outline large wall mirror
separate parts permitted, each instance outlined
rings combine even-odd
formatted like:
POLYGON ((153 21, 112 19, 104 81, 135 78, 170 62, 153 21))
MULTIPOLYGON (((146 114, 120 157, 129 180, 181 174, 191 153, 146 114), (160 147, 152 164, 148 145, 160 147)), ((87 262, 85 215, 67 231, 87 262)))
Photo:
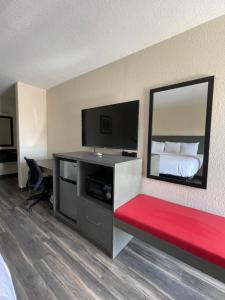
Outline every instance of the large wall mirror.
POLYGON ((214 76, 199 79, 154 89, 150 91, 149 125, 148 148, 148 160, 147 177, 201 188, 207 188, 207 182, 208 158, 209 152, 210 132, 213 92, 214 76))

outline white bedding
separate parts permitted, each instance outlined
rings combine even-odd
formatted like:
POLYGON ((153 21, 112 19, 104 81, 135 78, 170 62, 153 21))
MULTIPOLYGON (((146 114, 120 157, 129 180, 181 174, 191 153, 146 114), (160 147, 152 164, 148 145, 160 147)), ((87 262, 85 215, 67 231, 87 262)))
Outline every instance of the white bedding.
POLYGON ((161 174, 177 176, 184 177, 192 177, 198 172, 202 165, 203 161, 203 155, 191 156, 178 154, 166 153, 161 153, 160 156, 159 169, 159 173, 161 174))
POLYGON ((15 300, 17 299, 13 285, 12 279, 8 268, 1 255, 0 256, 0 300, 15 300))

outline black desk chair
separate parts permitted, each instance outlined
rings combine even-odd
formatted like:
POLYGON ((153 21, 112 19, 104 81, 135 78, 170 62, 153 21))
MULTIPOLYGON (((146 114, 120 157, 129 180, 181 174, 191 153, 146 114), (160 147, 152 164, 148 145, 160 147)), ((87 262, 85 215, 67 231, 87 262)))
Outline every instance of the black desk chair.
POLYGON ((34 159, 29 159, 25 157, 24 158, 28 166, 29 170, 28 174, 28 178, 26 186, 29 191, 32 195, 26 199, 27 202, 26 207, 29 212, 33 211, 32 210, 32 207, 42 200, 47 201, 49 201, 51 209, 52 205, 49 200, 52 194, 52 178, 53 177, 49 176, 44 177, 42 170, 34 159), (29 204, 30 199, 31 200, 35 200, 33 202, 29 204))

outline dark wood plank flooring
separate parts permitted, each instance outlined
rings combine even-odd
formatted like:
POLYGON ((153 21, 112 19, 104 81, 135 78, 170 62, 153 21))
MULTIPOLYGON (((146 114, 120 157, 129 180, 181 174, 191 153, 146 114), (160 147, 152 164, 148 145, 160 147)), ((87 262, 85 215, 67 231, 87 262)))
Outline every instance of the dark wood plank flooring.
POLYGON ((9 267, 13 278, 18 300, 38 300, 101 299, 136 299, 176 299, 180 300, 199 299, 211 299, 220 300, 225 299, 225 285, 142 242, 135 239, 128 245, 114 261, 108 257, 94 246, 75 232, 54 218, 46 203, 42 203, 36 206, 30 216, 24 209, 26 193, 18 190, 16 177, 0 178, 0 251, 9 267))

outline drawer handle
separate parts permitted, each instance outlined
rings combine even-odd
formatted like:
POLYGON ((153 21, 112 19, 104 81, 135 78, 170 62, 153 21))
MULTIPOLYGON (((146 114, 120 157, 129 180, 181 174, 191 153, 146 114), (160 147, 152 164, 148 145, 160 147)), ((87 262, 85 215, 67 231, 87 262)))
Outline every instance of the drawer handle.
POLYGON ((100 222, 96 222, 92 220, 91 220, 89 216, 86 216, 87 221, 92 224, 96 226, 100 226, 102 224, 100 222))

